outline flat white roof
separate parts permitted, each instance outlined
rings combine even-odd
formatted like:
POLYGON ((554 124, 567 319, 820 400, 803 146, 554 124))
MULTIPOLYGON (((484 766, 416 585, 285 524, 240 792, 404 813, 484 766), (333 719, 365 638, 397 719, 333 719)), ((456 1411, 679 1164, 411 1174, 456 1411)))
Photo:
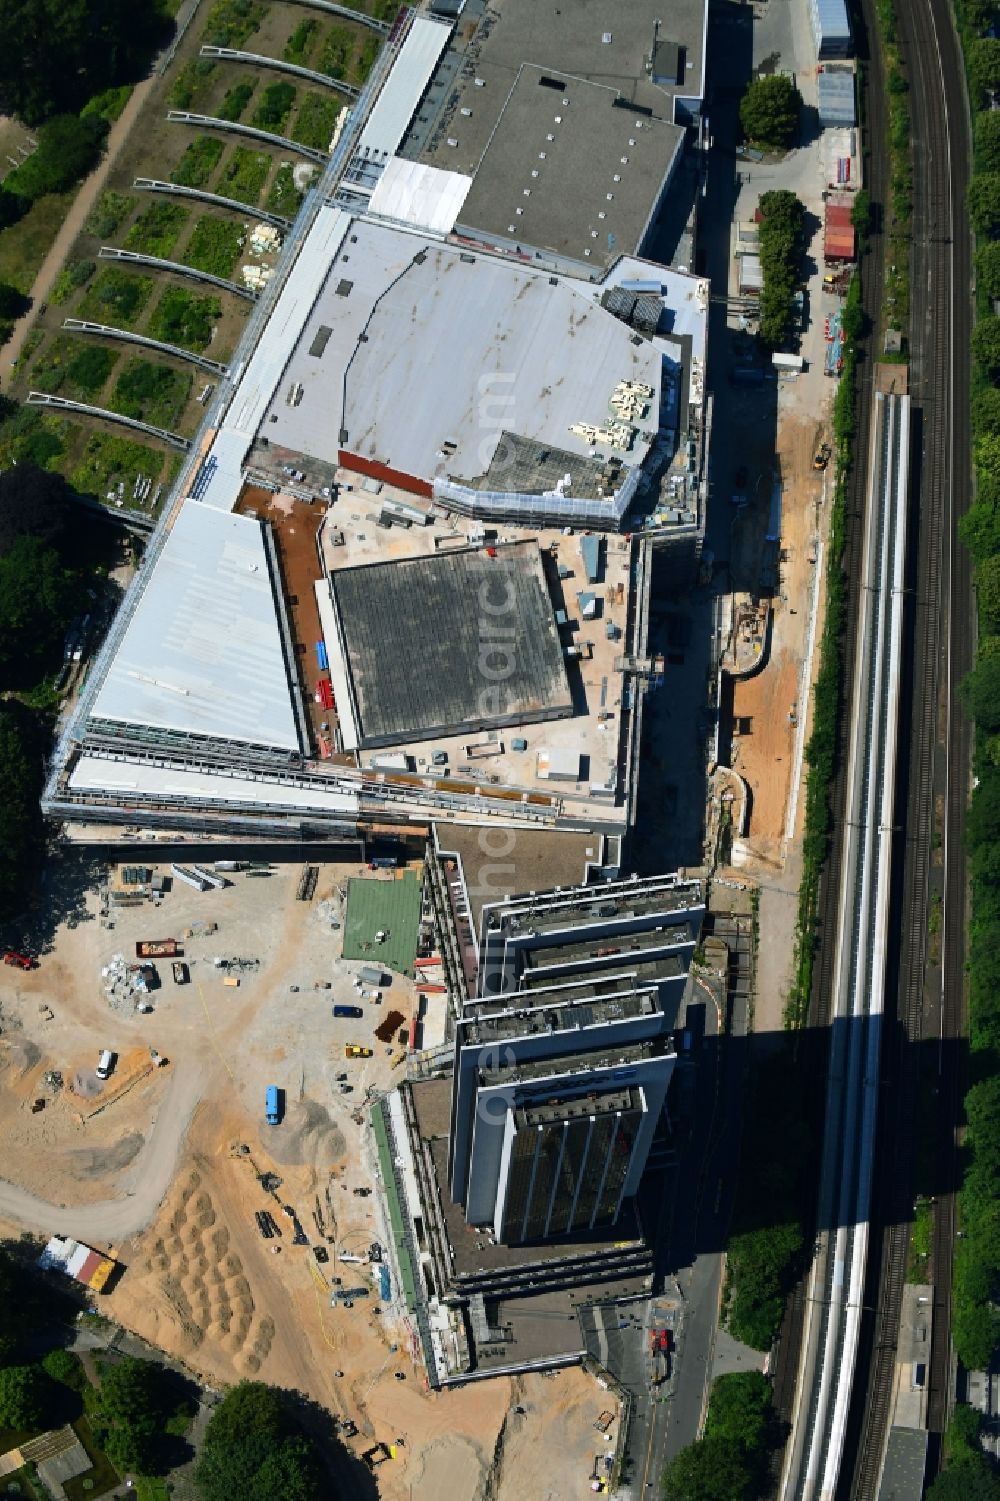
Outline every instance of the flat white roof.
POLYGON ((395 153, 423 96, 452 32, 451 24, 418 15, 413 21, 398 57, 361 133, 355 155, 365 157, 383 164, 395 153))
POLYGON ((393 220, 444 235, 452 231, 472 184, 472 177, 395 156, 390 159, 369 201, 369 211, 372 216, 393 220))
POLYGON ((623 457, 630 466, 642 463, 657 428, 663 352, 599 305, 594 286, 528 269, 489 255, 471 255, 403 229, 358 220, 342 246, 269 411, 264 431, 272 443, 336 463, 341 449, 429 483, 435 476, 466 482, 486 473, 504 431, 586 458, 594 451, 588 437, 570 430, 577 423, 603 428, 615 417, 609 402, 619 381, 631 381, 650 386, 649 413, 623 457), (294 384, 297 398, 291 405, 285 398, 294 384))
POLYGON ((256 808, 273 806, 306 811, 311 810, 340 813, 352 818, 357 812, 358 800, 355 793, 343 790, 335 781, 328 789, 317 783, 302 785, 264 777, 252 778, 205 770, 187 770, 177 766, 159 766, 137 761, 111 760, 83 754, 70 776, 70 787, 77 792, 93 791, 162 797, 252 805, 256 808))
POLYGON ((256 520, 227 513, 190 500, 184 503, 143 592, 91 712, 97 718, 296 751, 300 748, 261 524, 256 520))

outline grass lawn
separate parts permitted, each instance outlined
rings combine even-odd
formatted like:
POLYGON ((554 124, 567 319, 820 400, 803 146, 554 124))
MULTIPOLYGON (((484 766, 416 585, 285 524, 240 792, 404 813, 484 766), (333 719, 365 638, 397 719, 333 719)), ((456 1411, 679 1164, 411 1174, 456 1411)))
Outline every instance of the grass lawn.
POLYGON ((102 432, 93 432, 88 438, 80 462, 68 477, 71 483, 80 493, 89 495, 102 502, 106 502, 107 494, 121 481, 125 483, 127 499, 131 494, 131 487, 137 475, 143 474, 155 482, 164 478, 164 454, 143 444, 102 432))
POLYGON ((407 869, 396 873, 394 877, 353 878, 349 880, 343 949, 344 957, 383 966, 409 976, 414 977, 421 906, 421 880, 415 871, 407 869), (383 929, 389 934, 386 941, 376 944, 375 933, 383 929))
POLYGON ((252 79, 245 79, 228 90, 216 112, 219 118, 232 122, 240 119, 254 91, 256 80, 252 79))
POLYGON ((49 295, 50 304, 59 305, 68 300, 78 288, 86 284, 96 272, 96 262, 91 260, 74 260, 67 263, 60 272, 49 295))
POLYGON ((266 209, 273 213, 294 219, 302 202, 303 194, 295 187, 292 165, 285 163, 279 166, 266 200, 266 209))
POLYGON ((169 258, 175 244, 189 217, 188 210, 179 204, 156 200, 138 218, 132 226, 125 240, 125 247, 139 252, 165 258, 169 258))
POLYGON ((85 1416, 81 1416, 72 1425, 92 1462, 92 1468, 84 1474, 64 1483, 64 1488, 68 1501, 84 1501, 101 1496, 116 1486, 120 1478, 105 1454, 95 1444, 89 1421, 85 1416), (88 1487, 83 1487, 86 1481, 92 1482, 88 1487))
POLYGON ((121 223, 129 216, 136 206, 137 200, 134 196, 107 189, 101 195, 85 221, 85 229, 96 237, 105 239, 114 234, 121 223))
POLYGON ((224 147, 222 142, 212 137, 201 135, 191 141, 171 174, 171 181, 178 185, 205 189, 223 154, 224 147))
POLYGON ((147 276, 139 276, 116 267, 107 266, 97 276, 88 289, 77 310, 78 316, 116 326, 133 327, 141 314, 152 291, 153 279, 147 276))
POLYGON ((269 85, 264 91, 251 122, 255 127, 279 134, 283 134, 285 125, 296 98, 296 89, 290 84, 283 81, 269 85))
POLYGON ((213 296, 198 296, 178 287, 167 287, 154 308, 148 326, 149 336, 198 352, 204 349, 211 340, 215 324, 222 312, 220 300, 213 296))
POLYGON ((243 147, 236 147, 223 168, 216 189, 221 195, 233 198, 250 206, 257 206, 272 160, 267 154, 243 147))
POLYGON ((178 72, 172 82, 169 100, 172 107, 183 110, 194 108, 199 110, 216 70, 216 64, 209 59, 200 57, 191 58, 178 72))
POLYGON ((25 294, 29 292, 40 267, 66 217, 78 189, 66 193, 46 195, 36 201, 23 219, 0 232, 0 281, 9 283, 25 294))
POLYGON ((220 47, 239 48, 260 25, 264 17, 266 7, 259 3, 250 3, 246 0, 218 0, 208 15, 203 42, 220 47))
POLYGON ((108 402, 111 409, 124 415, 171 431, 186 404, 192 381, 191 374, 141 358, 130 358, 119 375, 108 402))
POLYGON ((230 278, 242 248, 244 235, 243 226, 233 221, 206 215, 198 221, 184 253, 185 264, 223 278, 230 278))
POLYGON ((30 379, 33 388, 52 394, 58 393, 70 399, 99 404, 98 397, 119 357, 118 353, 103 345, 67 336, 59 336, 51 342, 36 360, 31 370, 30 379))
POLYGON ((290 132, 292 138, 301 144, 325 151, 329 148, 337 118, 342 106, 336 99, 310 92, 305 97, 290 132))
POLYGON ((283 51, 284 60, 300 66, 306 65, 315 42, 319 27, 318 21, 312 17, 299 23, 291 35, 283 51))

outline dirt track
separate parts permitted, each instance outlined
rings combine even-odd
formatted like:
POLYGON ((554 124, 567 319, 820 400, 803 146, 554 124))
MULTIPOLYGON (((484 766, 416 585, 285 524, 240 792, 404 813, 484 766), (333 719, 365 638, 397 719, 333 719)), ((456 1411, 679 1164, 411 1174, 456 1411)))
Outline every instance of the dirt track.
MULTIPOLYGON (((30 288, 31 307, 15 324, 11 337, 5 346, 6 360, 4 367, 8 380, 13 378, 12 366, 18 359, 39 307, 46 302, 60 270, 109 176, 119 153, 134 129, 146 100, 157 81, 157 69, 164 54, 162 52, 151 64, 149 76, 136 85, 122 114, 109 131, 102 160, 92 174, 83 182, 57 235, 30 288)), ((197 7, 199 0, 194 0, 178 12, 177 23, 182 24, 188 11, 197 7)))
POLYGON ((27 1191, 0 1179, 0 1217, 20 1222, 25 1228, 42 1233, 68 1233, 80 1239, 102 1242, 124 1238, 145 1227, 154 1216, 172 1183, 180 1150, 191 1118, 205 1090, 209 1070, 188 1064, 173 1073, 149 1139, 132 1164, 132 1177, 136 1185, 125 1197, 77 1207, 51 1204, 27 1191))

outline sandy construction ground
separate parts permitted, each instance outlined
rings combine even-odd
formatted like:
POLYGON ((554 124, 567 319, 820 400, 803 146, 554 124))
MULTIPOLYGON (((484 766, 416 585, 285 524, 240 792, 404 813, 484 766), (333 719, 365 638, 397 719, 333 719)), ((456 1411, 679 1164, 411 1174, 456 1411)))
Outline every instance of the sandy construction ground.
POLYGON ((354 965, 340 957, 341 891, 360 868, 323 866, 312 902, 294 900, 300 867, 294 864, 257 880, 236 874, 228 891, 199 894, 177 885, 161 905, 118 910, 109 929, 96 890, 79 891, 35 972, 0 971, 0 1126, 6 1147, 0 1193, 0 1232, 69 1233, 113 1253, 126 1269, 101 1309, 217 1384, 254 1376, 304 1393, 360 1427, 351 1444, 359 1454, 376 1442, 398 1445, 395 1456, 376 1471, 381 1496, 477 1501, 489 1486, 500 1501, 584 1492, 600 1438, 591 1425, 610 1400, 584 1372, 492 1380, 437 1395, 426 1390, 405 1305, 381 1302, 366 1259, 370 1243, 388 1239, 377 1194, 355 1195, 375 1185, 374 1156, 364 1091, 392 1085, 398 1044, 384 1045, 373 1036, 390 1007, 409 1019, 417 998, 412 983, 394 976, 381 1007, 365 1001, 363 1019, 333 1019, 333 1002, 359 1003, 354 965), (138 938, 182 940, 192 982, 175 986, 169 961, 160 959, 148 1016, 111 1008, 100 973, 116 952, 132 959, 138 938), (224 986, 216 956, 260 960, 236 987, 224 986), (372 1290, 349 1309, 329 1306, 334 1277, 372 1290), (262 1120, 266 1084, 285 1090, 286 1116, 277 1128, 262 1120), (102 1046, 120 1055, 114 1075, 103 1085, 93 1072, 102 1046), (281 1234, 265 1240, 254 1218, 268 1210, 281 1234), (369 1060, 345 1059, 347 1041, 373 1047, 369 1060), (194 922, 217 922, 214 933, 182 937, 194 922), (269 1195, 258 1181, 262 1172, 278 1174, 280 1186, 269 1195), (169 1059, 162 1069, 150 1065, 150 1046, 169 1059), (62 1089, 44 1082, 51 1069, 62 1074, 62 1089), (310 1244, 292 1244, 296 1222, 310 1244))

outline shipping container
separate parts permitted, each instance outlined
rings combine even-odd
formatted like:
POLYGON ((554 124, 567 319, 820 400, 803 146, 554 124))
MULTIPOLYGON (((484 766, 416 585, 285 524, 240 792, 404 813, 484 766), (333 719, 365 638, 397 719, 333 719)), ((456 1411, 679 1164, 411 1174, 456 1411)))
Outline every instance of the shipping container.
POLYGON ((265 1105, 265 1114, 266 1122, 271 1125, 279 1124, 282 1116, 283 1092, 276 1085, 269 1085, 266 1090, 265 1105))
POLYGON ((182 951, 177 941, 173 939, 136 941, 135 949, 137 958, 148 958, 161 957, 170 958, 175 957, 182 951))
POLYGON ((327 671, 329 666, 327 651, 324 641, 320 640, 315 645, 318 666, 321 671, 327 671))

